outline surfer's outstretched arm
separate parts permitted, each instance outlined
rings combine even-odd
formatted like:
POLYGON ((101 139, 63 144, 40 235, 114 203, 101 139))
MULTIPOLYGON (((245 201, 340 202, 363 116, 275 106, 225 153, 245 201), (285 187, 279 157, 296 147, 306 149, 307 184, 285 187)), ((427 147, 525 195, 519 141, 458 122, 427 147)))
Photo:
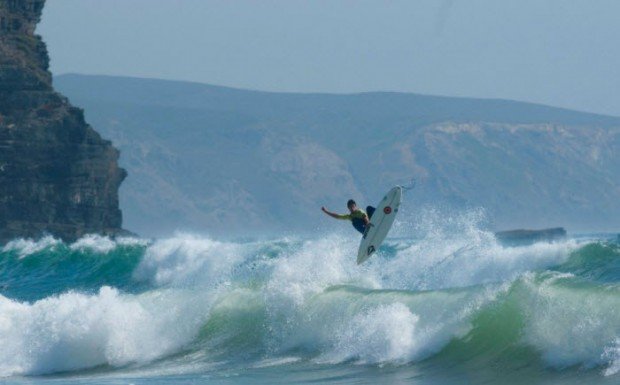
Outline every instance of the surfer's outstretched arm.
POLYGON ((331 212, 324 207, 322 207, 321 210, 326 214, 336 219, 348 219, 351 217, 348 215, 343 215, 331 212))

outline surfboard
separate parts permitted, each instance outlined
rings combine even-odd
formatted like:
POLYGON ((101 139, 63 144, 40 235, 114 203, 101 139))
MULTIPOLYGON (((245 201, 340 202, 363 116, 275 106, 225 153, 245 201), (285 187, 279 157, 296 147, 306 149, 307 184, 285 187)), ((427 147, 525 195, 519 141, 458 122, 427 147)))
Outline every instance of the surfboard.
POLYGON ((401 202, 402 194, 402 186, 396 186, 390 190, 376 207, 375 211, 371 218, 370 223, 363 235, 358 251, 357 262, 358 265, 366 261, 373 254, 377 251, 379 247, 386 237, 393 224, 401 202))

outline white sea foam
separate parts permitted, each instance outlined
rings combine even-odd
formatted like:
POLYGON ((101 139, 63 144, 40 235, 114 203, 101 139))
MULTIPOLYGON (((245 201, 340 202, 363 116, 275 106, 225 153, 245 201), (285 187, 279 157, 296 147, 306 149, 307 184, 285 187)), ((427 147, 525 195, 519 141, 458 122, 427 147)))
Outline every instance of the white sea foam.
POLYGON ((117 247, 117 243, 108 236, 103 236, 95 234, 86 235, 70 245, 70 250, 89 250, 98 253, 104 254, 109 252, 113 250, 117 247))
POLYGON ((332 361, 339 362, 354 359, 361 363, 394 362, 406 362, 417 354, 424 344, 420 340, 418 327, 419 316, 415 315, 402 303, 396 302, 386 305, 380 305, 369 310, 358 313, 351 320, 340 327, 335 334, 335 344, 334 351, 329 355, 332 361))
POLYGON ((285 255, 274 264, 273 270, 270 274, 266 290, 268 295, 277 297, 277 302, 290 301, 294 304, 301 305, 307 297, 317 293, 332 285, 345 284, 363 280, 365 285, 376 286, 375 278, 371 275, 362 275, 359 270, 355 268, 354 254, 355 245, 352 240, 333 235, 321 239, 305 241, 300 247, 285 255))
POLYGON ((165 356, 178 350, 193 340, 208 311, 208 304, 191 294, 177 291, 153 292, 138 296, 124 295, 112 288, 102 287, 97 295, 68 293, 55 297, 50 297, 32 304, 15 302, 0 295, 0 340, 2 344, 0 351, 0 375, 36 374, 88 368, 100 365, 122 366, 131 363, 143 363, 165 356))
POLYGON ((620 338, 616 338, 614 342, 611 346, 606 347, 601 357, 601 359, 608 363, 608 367, 604 371, 604 375, 609 376, 615 375, 620 373, 620 338))
POLYGON ((23 258, 28 256, 56 246, 62 243, 61 241, 51 236, 46 236, 38 240, 28 239, 19 238, 11 241, 4 246, 2 250, 4 252, 17 251, 20 258, 23 258))
POLYGON ((144 246, 148 245, 150 241, 148 240, 135 237, 121 237, 113 239, 107 236, 103 236, 96 234, 87 234, 69 246, 71 250, 86 250, 103 254, 108 253, 119 246, 144 246))
MULTIPOLYGON (((131 246, 135 245, 146 246, 149 242, 148 240, 130 237, 121 237, 116 239, 112 239, 107 236, 103 236, 95 234, 89 234, 79 239, 75 242, 69 245, 70 250, 89 250, 98 253, 107 253, 113 250, 119 245, 126 246, 131 246)), ((45 236, 37 240, 20 238, 13 240, 6 244, 2 249, 3 252, 17 251, 20 258, 23 258, 33 254, 39 253, 45 250, 53 248, 63 244, 62 241, 52 236, 45 236)))
POLYGON ((371 259, 370 263, 375 269, 379 270, 385 284, 393 288, 425 290, 459 287, 512 280, 529 271, 534 271, 564 263, 579 244, 573 240, 551 243, 537 243, 532 245, 519 247, 505 247, 498 243, 493 233, 479 228, 484 217, 482 211, 476 210, 453 216, 446 215, 431 210, 421 217, 424 219, 412 226, 416 241, 398 242, 399 251, 394 259, 386 261, 379 258, 371 259))
POLYGON ((610 375, 617 372, 617 344, 610 347, 610 342, 617 341, 620 331, 620 296, 617 287, 606 290, 593 290, 587 287, 576 287, 559 284, 554 277, 543 279, 530 275, 523 278, 526 290, 521 297, 522 301, 521 306, 526 317, 524 332, 524 341, 542 352, 545 360, 549 365, 560 368, 579 364, 588 367, 609 364, 606 373, 610 375))
POLYGON ((144 258, 134 273, 134 278, 138 280, 149 281, 161 286, 166 285, 180 285, 185 286, 193 284, 206 284, 210 286, 226 281, 233 268, 246 259, 248 245, 222 242, 187 234, 180 234, 175 237, 156 241, 147 248, 144 258))
MULTIPOLYGON (((189 363, 175 367, 195 371, 200 360, 209 361, 211 345, 225 350, 227 341, 251 326, 253 349, 261 353, 255 366, 288 363, 291 351, 308 352, 316 362, 403 363, 424 359, 441 350, 454 338, 461 338, 471 331, 474 314, 518 286, 522 288, 515 294, 525 318, 523 342, 542 352, 548 365, 560 367, 576 364, 607 365, 606 375, 618 373, 618 316, 611 310, 620 308, 617 293, 610 289, 609 295, 592 294, 588 290, 564 289, 557 282, 573 276, 556 274, 544 280, 531 272, 564 262, 578 245, 573 241, 509 248, 498 245, 491 234, 478 228, 476 219, 466 216, 452 218, 445 229, 436 223, 421 230, 417 240, 388 241, 387 247, 359 268, 355 262, 358 237, 334 234, 316 239, 235 243, 184 234, 152 242, 130 239, 126 241, 94 236, 84 237, 70 248, 105 253, 122 244, 146 245, 145 255, 132 278, 153 285, 149 291, 138 295, 121 293, 105 286, 96 294, 65 293, 32 303, 22 303, 0 296, 0 340, 6 348, 0 349, 0 376, 42 373, 88 368, 99 365, 123 366, 134 363, 141 364, 201 346, 187 357, 189 363), (216 341, 195 341, 206 326, 226 329, 221 337, 217 329, 208 331, 216 341)), ((53 238, 46 243, 17 243, 5 246, 27 254, 54 244, 53 238)))

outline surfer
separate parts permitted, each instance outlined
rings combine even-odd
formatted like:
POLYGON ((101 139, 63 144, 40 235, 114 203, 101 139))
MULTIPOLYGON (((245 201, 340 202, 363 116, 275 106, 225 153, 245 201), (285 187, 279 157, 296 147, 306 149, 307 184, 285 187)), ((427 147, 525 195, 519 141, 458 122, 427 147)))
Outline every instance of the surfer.
POLYGON ((347 203, 347 207, 349 210, 349 214, 339 214, 331 212, 324 207, 320 208, 324 213, 336 219, 346 220, 350 220, 354 228, 361 233, 364 234, 365 231, 370 222, 370 219, 375 210, 375 208, 371 206, 368 206, 366 212, 358 207, 356 203, 352 198, 347 203))

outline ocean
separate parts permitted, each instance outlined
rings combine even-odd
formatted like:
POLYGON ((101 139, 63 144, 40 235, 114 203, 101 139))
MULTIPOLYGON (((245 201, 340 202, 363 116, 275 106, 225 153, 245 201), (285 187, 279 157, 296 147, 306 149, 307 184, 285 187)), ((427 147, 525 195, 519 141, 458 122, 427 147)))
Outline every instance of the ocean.
POLYGON ((367 263, 357 267, 355 259, 359 239, 353 229, 310 236, 263 239, 218 239, 203 235, 178 233, 162 239, 117 238, 89 235, 70 245, 48 236, 37 240, 16 239, 0 247, 0 384, 494 384, 620 384, 620 247, 616 235, 595 234, 572 236, 563 241, 505 248, 477 223, 476 215, 397 223, 391 237, 367 263))

